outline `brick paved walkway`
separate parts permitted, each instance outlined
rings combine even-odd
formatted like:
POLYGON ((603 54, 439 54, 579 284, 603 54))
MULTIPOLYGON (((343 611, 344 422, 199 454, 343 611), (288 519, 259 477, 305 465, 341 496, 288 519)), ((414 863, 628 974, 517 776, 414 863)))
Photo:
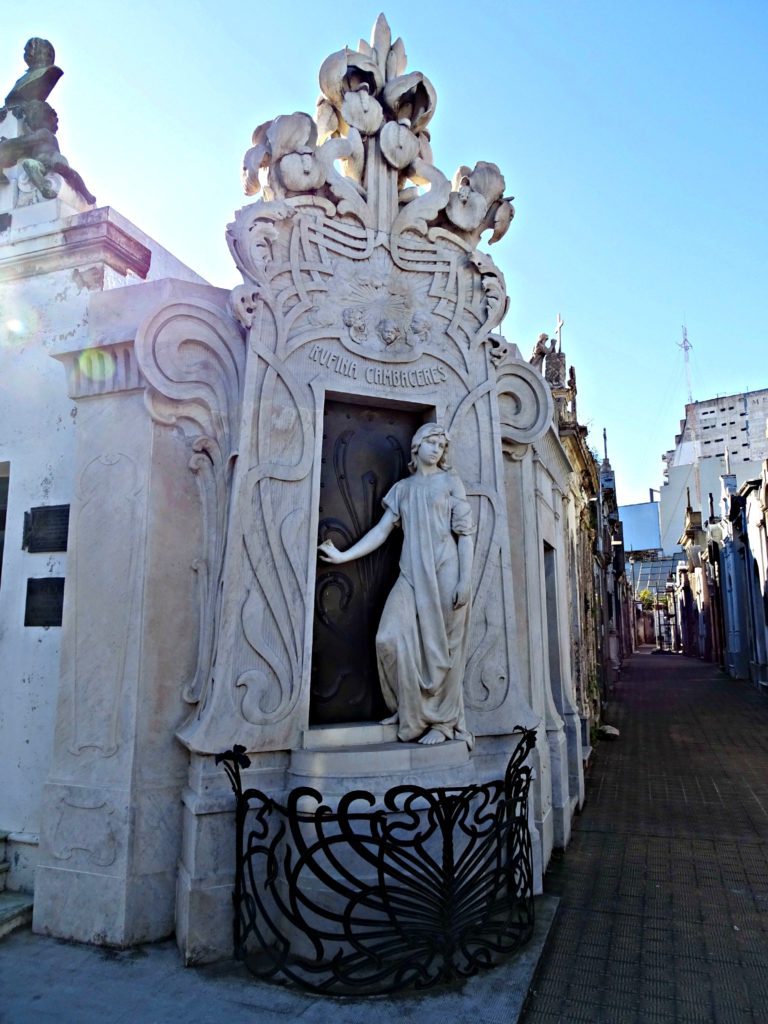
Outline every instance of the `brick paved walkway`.
POLYGON ((545 881, 546 890, 561 897, 561 906, 520 1024, 669 1024, 676 1021, 694 1024, 764 1024, 768 1019, 768 698, 747 684, 729 679, 710 665, 676 656, 653 656, 648 647, 633 657, 606 710, 606 720, 622 731, 618 742, 600 742, 587 790, 587 801, 566 854, 556 854, 545 881))

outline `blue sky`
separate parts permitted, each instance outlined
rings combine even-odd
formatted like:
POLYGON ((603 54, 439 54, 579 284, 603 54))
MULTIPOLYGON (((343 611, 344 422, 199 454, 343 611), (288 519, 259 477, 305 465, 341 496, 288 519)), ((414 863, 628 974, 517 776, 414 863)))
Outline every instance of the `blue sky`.
MULTIPOLYGON (((404 39, 410 69, 426 72, 437 89, 438 109, 431 126, 435 163, 450 177, 457 166, 485 159, 499 164, 518 213, 508 234, 492 251, 505 276, 512 307, 501 329, 528 357, 539 331, 552 332, 558 311, 564 317, 563 347, 579 378, 579 418, 590 427, 590 444, 601 452, 605 426, 621 503, 641 502, 662 480, 661 454, 673 444, 688 392, 679 347, 682 323, 688 324, 694 398, 768 387, 766 332, 768 129, 768 3, 764 1, 606 0, 465 4, 423 2, 413 6, 397 0, 384 8, 394 34, 404 39)), ((132 0, 131 4, 70 0, 66 7, 13 5, 1 15, 0 86, 3 96, 23 70, 22 46, 32 34, 51 39, 65 74, 50 98, 59 115, 61 148, 103 205, 112 205, 216 285, 239 283, 224 240, 225 225, 246 201, 240 189, 240 164, 254 126, 280 113, 315 109, 318 68, 328 54, 369 34, 380 4, 246 4, 132 0)))

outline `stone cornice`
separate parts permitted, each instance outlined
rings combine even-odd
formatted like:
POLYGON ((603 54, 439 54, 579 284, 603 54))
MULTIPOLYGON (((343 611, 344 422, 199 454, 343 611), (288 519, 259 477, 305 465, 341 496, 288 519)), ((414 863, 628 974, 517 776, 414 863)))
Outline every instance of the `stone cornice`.
POLYGON ((149 249, 118 224, 109 206, 73 216, 63 223, 55 222, 40 225, 40 233, 32 233, 29 229, 16 233, 12 230, 6 243, 0 247, 0 282, 98 263, 102 263, 124 276, 131 273, 142 279, 147 278, 152 254, 149 249))

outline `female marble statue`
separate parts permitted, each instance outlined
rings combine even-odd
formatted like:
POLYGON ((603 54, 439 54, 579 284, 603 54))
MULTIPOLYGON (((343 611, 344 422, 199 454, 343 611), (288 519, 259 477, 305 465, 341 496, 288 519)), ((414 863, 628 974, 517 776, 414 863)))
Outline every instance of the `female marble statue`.
POLYGON ((463 739, 471 746, 474 738, 466 729, 463 700, 463 680, 468 632, 474 525, 462 480, 447 467, 448 434, 439 424, 429 422, 418 430, 411 441, 411 476, 397 482, 383 499, 384 514, 378 523, 350 548, 342 552, 329 540, 320 545, 319 554, 324 561, 339 565, 369 554, 381 545, 398 524, 404 533, 399 576, 387 599, 376 636, 378 671, 385 703, 393 714, 384 723, 398 723, 398 739, 433 744, 449 739, 463 739))

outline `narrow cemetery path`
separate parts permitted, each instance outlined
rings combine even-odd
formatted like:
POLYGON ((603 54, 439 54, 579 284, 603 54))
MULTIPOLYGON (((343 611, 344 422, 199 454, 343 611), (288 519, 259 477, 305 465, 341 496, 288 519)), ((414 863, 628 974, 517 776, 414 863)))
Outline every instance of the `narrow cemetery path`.
POLYGON ((521 1024, 596 1022, 603 1024, 651 1024, 673 1022, 730 1024, 768 1021, 768 698, 744 682, 731 680, 712 666, 677 656, 654 656, 647 647, 633 657, 606 710, 605 720, 621 729, 620 740, 599 743, 587 790, 587 802, 566 853, 555 856, 544 887, 562 900, 521 1024))

